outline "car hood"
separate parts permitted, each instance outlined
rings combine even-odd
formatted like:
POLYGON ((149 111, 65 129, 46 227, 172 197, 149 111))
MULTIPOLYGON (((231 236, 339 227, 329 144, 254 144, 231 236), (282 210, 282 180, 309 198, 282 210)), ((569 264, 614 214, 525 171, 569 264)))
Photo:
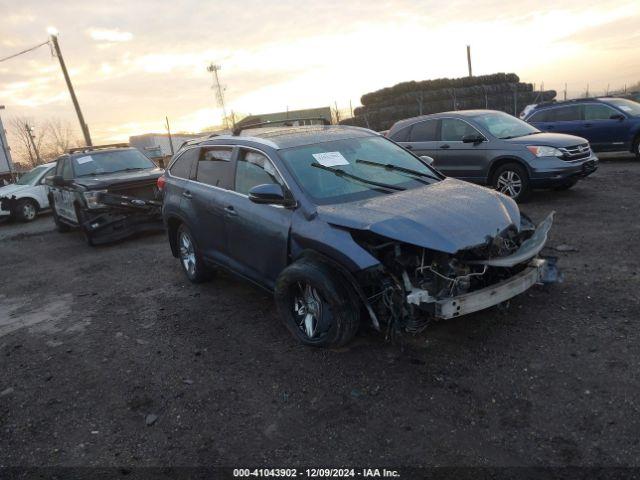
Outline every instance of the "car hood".
POLYGON ((505 141, 510 143, 517 144, 537 146, 567 147, 588 143, 588 140, 578 136, 556 133, 548 133, 544 132, 533 135, 528 135, 511 139, 506 139, 505 141))
POLYGON ((19 193, 29 189, 34 188, 29 185, 20 185, 12 184, 0 188, 0 197, 10 197, 14 195, 18 195, 19 193))
POLYGON ((485 244, 492 238, 513 224, 519 229, 520 223, 520 212, 514 201, 507 197, 492 190, 459 180, 448 178, 435 184, 366 200, 334 205, 318 207, 318 217, 332 225, 359 230, 367 230, 385 237, 437 251, 451 253, 485 244))
POLYGON ((73 181, 77 184, 82 185, 89 189, 99 189, 113 186, 140 183, 153 183, 163 174, 163 170, 159 168, 152 168, 152 169, 118 172, 93 176, 79 177, 73 181))

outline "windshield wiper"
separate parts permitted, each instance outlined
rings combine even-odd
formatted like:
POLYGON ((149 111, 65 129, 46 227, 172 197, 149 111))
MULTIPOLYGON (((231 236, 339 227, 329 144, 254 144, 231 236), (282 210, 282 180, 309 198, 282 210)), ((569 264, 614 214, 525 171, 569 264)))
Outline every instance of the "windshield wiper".
POLYGON ((357 159, 355 163, 360 163, 373 166, 384 168, 388 170, 398 171, 412 175, 429 178, 436 180, 440 180, 440 179, 430 174, 411 169, 406 168, 391 164, 385 164, 367 160, 357 159))
POLYGON ((500 139, 510 139, 517 138, 525 136, 533 135, 543 133, 540 131, 535 131, 537 132, 532 132, 524 134, 518 135, 513 135, 502 137, 497 137, 500 139))
POLYGON ((385 188, 391 190, 402 191, 407 190, 403 187, 396 186, 370 180, 352 174, 345 171, 341 169, 329 167, 322 165, 318 163, 312 163, 311 166, 317 168, 331 172, 335 174, 336 176, 349 178, 363 183, 373 185, 381 188, 385 188))

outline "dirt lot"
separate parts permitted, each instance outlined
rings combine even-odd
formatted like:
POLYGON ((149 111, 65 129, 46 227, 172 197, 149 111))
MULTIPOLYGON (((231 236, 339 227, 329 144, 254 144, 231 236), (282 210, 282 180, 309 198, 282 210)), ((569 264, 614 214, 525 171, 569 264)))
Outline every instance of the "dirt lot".
POLYGON ((202 286, 188 285, 162 234, 148 235, 107 247, 89 248, 78 233, 56 233, 48 215, 29 225, 0 224, 0 465, 270 465, 274 466, 545 465, 640 465, 640 217, 640 162, 616 158, 603 164, 599 172, 568 192, 539 192, 522 209, 538 221, 551 209, 558 212, 546 254, 558 256, 566 281, 547 290, 535 289, 513 301, 507 314, 494 310, 435 325, 401 349, 372 332, 364 332, 347 350, 325 351, 298 346, 279 322, 269 295, 225 274, 202 286), (559 245, 574 247, 577 251, 556 251, 559 245))

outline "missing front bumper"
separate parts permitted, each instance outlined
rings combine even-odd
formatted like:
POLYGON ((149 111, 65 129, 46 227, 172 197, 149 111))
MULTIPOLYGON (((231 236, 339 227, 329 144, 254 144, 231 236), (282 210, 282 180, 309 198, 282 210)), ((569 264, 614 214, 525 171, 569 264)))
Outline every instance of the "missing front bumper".
POLYGON ((537 283, 542 283, 547 276, 547 268, 554 267, 548 260, 540 258, 534 258, 523 271, 506 280, 482 289, 459 296, 435 301, 435 317, 441 319, 448 319, 458 317, 494 306, 506 301, 524 292, 537 283))

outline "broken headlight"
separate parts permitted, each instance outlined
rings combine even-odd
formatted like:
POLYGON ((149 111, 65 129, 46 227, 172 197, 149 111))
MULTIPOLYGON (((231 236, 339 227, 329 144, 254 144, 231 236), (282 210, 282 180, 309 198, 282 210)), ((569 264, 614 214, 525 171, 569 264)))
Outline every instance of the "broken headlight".
POLYGON ((102 194, 107 192, 107 190, 95 190, 83 192, 84 197, 86 201, 87 207, 90 209, 95 209, 104 207, 105 205, 99 202, 99 196, 102 194))

